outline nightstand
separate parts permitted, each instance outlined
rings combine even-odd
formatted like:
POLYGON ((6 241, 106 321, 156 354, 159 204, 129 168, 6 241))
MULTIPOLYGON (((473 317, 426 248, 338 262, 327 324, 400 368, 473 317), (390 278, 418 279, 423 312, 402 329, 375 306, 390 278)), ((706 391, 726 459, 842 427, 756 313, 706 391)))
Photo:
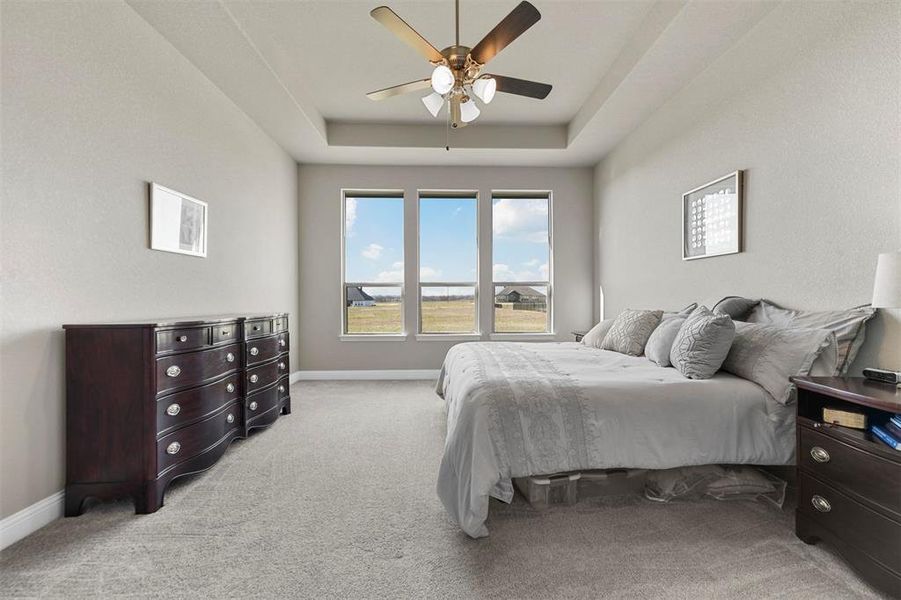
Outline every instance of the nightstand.
POLYGON ((868 425, 884 423, 894 413, 901 413, 901 388, 860 378, 822 377, 794 377, 798 390, 797 417, 797 448, 798 506, 796 512, 796 535, 806 543, 825 542, 834 548, 862 577, 873 585, 895 596, 901 596, 901 453, 874 439, 869 432, 822 422, 822 408, 829 407, 867 414, 868 425))
POLYGON ((574 341, 577 342, 581 342, 582 339, 587 332, 587 330, 573 330, 575 331, 571 331, 571 333, 574 337, 574 341))

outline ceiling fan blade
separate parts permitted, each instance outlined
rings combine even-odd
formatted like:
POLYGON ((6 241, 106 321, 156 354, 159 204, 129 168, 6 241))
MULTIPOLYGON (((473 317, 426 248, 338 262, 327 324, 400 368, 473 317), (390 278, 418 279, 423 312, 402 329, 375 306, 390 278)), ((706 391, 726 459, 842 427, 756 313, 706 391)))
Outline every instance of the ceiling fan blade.
POLYGON ((403 41, 426 58, 429 62, 436 63, 444 62, 444 57, 438 50, 402 19, 392 10, 386 6, 381 6, 374 9, 370 12, 371 16, 377 21, 383 25, 403 41))
POLYGON ((496 91, 539 99, 545 99, 552 90, 552 85, 521 79, 493 74, 489 76, 495 79, 497 86, 496 91))
POLYGON ((367 93, 367 97, 372 100, 382 100, 391 97, 428 88, 432 87, 430 79, 423 79, 390 87, 367 93))
POLYGON ((470 52, 470 56, 475 62, 484 65, 503 49, 538 21, 541 17, 539 11, 527 1, 523 1, 487 34, 470 52))

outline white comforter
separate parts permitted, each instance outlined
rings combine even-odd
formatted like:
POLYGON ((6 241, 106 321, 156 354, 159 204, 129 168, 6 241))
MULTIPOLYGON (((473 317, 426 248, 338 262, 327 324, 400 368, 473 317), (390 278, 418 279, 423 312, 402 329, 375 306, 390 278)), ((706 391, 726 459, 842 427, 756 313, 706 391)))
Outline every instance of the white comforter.
POLYGON ((452 347, 444 362, 436 391, 447 401, 447 436, 436 489, 447 511, 470 537, 486 537, 489 495, 509 503, 514 495, 511 478, 576 470, 610 468, 662 468, 719 463, 791 464, 794 453, 794 407, 781 405, 757 384, 723 372, 708 380, 689 380, 672 368, 660 368, 644 357, 633 357, 571 343, 468 343, 452 347))

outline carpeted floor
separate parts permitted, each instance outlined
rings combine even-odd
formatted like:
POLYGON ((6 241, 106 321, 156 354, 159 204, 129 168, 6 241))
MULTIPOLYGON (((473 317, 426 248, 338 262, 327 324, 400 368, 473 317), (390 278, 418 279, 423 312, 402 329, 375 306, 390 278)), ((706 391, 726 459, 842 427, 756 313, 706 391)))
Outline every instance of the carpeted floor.
POLYGON ((804 545, 793 536, 791 513, 762 503, 706 501, 660 505, 637 497, 581 503, 574 507, 535 512, 519 498, 510 506, 494 502, 489 522, 491 538, 475 541, 466 537, 447 518, 433 489, 445 431, 443 405, 428 382, 315 382, 292 387, 293 413, 262 433, 237 443, 211 471, 176 482, 167 495, 165 507, 153 515, 135 516, 130 502, 100 505, 78 518, 60 520, 0 553, 0 597, 112 597, 121 595, 173 598, 705 598, 873 598, 878 596, 824 547, 804 545))

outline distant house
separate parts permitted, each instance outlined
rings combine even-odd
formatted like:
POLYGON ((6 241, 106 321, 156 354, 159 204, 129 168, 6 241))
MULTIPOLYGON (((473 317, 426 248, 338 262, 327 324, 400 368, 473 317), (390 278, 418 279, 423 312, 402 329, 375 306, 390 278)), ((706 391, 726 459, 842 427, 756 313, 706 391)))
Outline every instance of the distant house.
POLYGON ((501 292, 496 295, 496 302, 503 303, 544 303, 546 299, 545 294, 528 286, 509 286, 504 288, 501 292))
POLYGON ((346 292, 347 296, 346 300, 347 302, 347 306, 362 307, 368 307, 375 306, 376 303, 373 297, 368 294, 359 287, 349 287, 346 292))

